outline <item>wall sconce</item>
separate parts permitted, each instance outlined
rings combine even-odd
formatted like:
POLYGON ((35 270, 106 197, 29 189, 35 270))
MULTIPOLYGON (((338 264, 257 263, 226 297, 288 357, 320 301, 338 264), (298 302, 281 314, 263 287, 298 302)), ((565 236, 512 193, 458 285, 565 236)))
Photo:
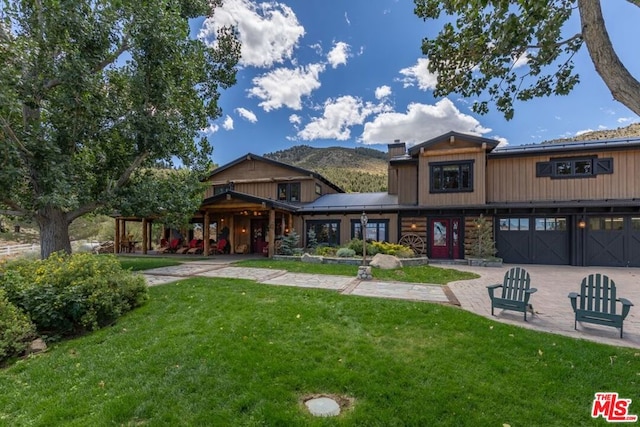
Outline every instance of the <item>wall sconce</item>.
POLYGON ((243 227, 241 230, 242 233, 246 233, 246 228, 243 227))
POLYGON ((285 233, 289 234, 287 233, 289 233, 289 228, 285 228, 285 233))
POLYGON ((412 223, 410 227, 413 231, 414 230, 417 228, 417 225, 414 223, 412 223))
POLYGON ((587 228, 586 227, 586 221, 584 220, 580 220, 578 223, 578 228, 583 229, 587 228))

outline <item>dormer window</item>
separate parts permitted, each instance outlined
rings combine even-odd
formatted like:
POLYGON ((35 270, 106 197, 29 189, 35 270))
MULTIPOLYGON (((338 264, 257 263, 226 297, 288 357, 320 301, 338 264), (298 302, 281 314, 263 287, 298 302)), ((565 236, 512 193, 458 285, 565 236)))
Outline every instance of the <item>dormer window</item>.
POLYGON ((294 183, 282 183, 278 184, 277 191, 277 198, 279 201, 298 202, 300 201, 300 185, 299 181, 294 183))

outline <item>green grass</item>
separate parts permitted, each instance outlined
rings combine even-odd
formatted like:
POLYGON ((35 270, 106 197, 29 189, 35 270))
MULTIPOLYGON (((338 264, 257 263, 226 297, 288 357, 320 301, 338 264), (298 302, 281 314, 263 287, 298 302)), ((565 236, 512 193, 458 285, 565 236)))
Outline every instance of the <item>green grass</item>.
POLYGON ((120 319, 115 325, 92 334, 55 345, 47 353, 16 362, 0 372, 0 426, 96 426, 119 425, 182 426, 328 426, 431 426, 556 426, 607 425, 602 419, 591 420, 590 410, 595 391, 613 391, 633 400, 630 413, 640 414, 637 391, 640 387, 639 350, 612 347, 502 324, 452 307, 436 304, 347 296, 329 291, 260 285, 246 280, 194 278, 177 283, 150 288, 151 302, 120 319), (307 414, 300 400, 305 396, 322 392, 354 398, 352 407, 335 419, 316 419, 307 414))
MULTIPOLYGON (((416 283, 445 284, 453 281, 470 279, 479 277, 476 273, 464 272, 452 269, 442 268, 425 265, 423 266, 409 266, 394 270, 384 270, 376 268, 371 269, 374 279, 410 282, 416 283)), ((238 266, 279 269, 294 272, 321 274, 330 274, 339 275, 356 276, 359 267, 355 265, 337 264, 319 264, 305 263, 297 261, 260 259, 258 260, 247 260, 234 263, 234 266, 238 266)))
POLYGON ((162 267, 179 265, 183 263, 181 260, 175 258, 165 257, 155 257, 143 256, 139 257, 131 256, 119 256, 117 257, 124 269, 130 269, 133 271, 138 271, 162 267))

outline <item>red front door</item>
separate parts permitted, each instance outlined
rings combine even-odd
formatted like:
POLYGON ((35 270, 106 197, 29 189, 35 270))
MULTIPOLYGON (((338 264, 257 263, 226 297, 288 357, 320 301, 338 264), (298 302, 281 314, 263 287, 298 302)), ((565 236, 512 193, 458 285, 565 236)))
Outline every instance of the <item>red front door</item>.
POLYGON ((460 226, 461 220, 458 218, 434 218, 429 220, 429 235, 430 257, 436 259, 453 259, 460 258, 460 226))

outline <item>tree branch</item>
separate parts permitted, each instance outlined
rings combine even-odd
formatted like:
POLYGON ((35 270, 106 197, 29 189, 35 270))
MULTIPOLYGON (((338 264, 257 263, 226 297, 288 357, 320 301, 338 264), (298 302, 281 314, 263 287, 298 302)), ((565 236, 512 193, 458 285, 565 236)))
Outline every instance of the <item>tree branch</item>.
POLYGON ((25 154, 31 156, 32 154, 25 146, 22 142, 17 136, 11 127, 9 123, 4 117, 0 117, 0 122, 5 133, 8 135, 9 139, 13 140, 21 151, 25 154))
MULTIPOLYGON (((599 1, 587 0, 578 0, 583 37, 589 53, 597 71, 615 99, 630 109, 636 114, 640 116, 640 82, 633 77, 619 59, 613 47, 605 25, 599 1)), ((635 0, 634 5, 640 2, 635 0)))
MULTIPOLYGON (((556 47, 571 43, 571 42, 575 40, 580 39, 583 37, 582 33, 578 33, 573 36, 567 39, 553 44, 552 46, 556 47)), ((525 47, 527 48, 525 49, 539 49, 543 47, 542 45, 530 45, 525 47)))
MULTIPOLYGON (((127 38, 124 38, 121 45, 110 55, 105 58, 105 59, 94 66, 90 72, 95 73, 101 71, 109 65, 116 61, 119 56, 130 48, 127 38)), ((43 87, 46 91, 61 84, 62 80, 58 78, 53 78, 45 83, 43 87)))
POLYGON ((11 209, 0 209, 0 214, 10 215, 17 216, 24 216, 28 215, 28 212, 12 200, 2 199, 0 203, 10 208, 11 209))

